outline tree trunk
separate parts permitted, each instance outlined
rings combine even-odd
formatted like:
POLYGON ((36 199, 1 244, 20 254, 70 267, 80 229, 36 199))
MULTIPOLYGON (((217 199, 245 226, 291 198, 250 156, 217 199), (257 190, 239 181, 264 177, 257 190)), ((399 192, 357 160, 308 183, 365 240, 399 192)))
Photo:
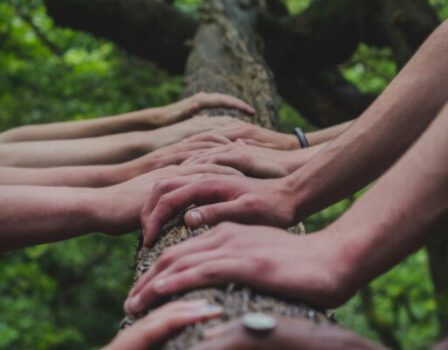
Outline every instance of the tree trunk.
MULTIPOLYGON (((194 40, 193 49, 189 57, 187 66, 185 96, 201 91, 228 93, 243 98, 257 109, 257 117, 249 119, 254 123, 271 128, 277 124, 278 103, 272 75, 259 53, 260 40, 255 31, 255 17, 261 6, 261 1, 235 0, 207 0, 203 7, 201 24, 194 40)), ((224 316, 219 320, 215 320, 189 327, 166 342, 159 348, 166 349, 186 349, 200 342, 203 330, 212 326, 238 317, 247 312, 253 311, 271 313, 300 318, 307 318, 319 322, 329 322, 324 312, 314 310, 303 304, 289 301, 256 291, 248 287, 231 284, 225 287, 202 289, 176 296, 173 298, 188 299, 203 298, 224 308, 224 316)), ((192 230, 184 226, 181 214, 162 229, 160 238, 151 249, 140 247, 137 253, 136 264, 136 279, 148 268, 167 247, 204 232, 207 228, 192 230)), ((135 320, 128 315, 124 321, 124 326, 130 324, 135 320)), ((299 234, 302 230, 299 224, 291 233, 299 234)), ((208 114, 219 115, 219 110, 207 111, 208 114)), ((241 114, 234 112, 235 117, 244 118, 241 114)))

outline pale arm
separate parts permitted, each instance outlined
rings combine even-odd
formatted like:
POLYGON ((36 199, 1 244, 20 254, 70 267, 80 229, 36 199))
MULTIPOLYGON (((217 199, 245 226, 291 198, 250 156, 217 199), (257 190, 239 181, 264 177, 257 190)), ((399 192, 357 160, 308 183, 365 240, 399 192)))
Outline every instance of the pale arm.
POLYGON ((306 133, 306 137, 308 141, 310 146, 319 145, 335 139, 343 133, 354 121, 348 121, 343 123, 330 127, 315 131, 306 133))
POLYGON ((444 22, 429 38, 413 58, 372 106, 340 136, 297 172, 290 176, 292 187, 298 198, 297 218, 302 219, 358 190, 378 177, 397 160, 424 131, 440 110, 448 99, 448 72, 445 58, 448 52, 448 22, 444 22))
POLYGON ((128 161, 144 155, 161 147, 178 142, 198 133, 209 131, 240 123, 237 119, 226 117, 196 117, 179 123, 158 129, 146 131, 138 131, 98 137, 80 139, 6 143, 0 145, 0 166, 25 167, 31 167, 35 168, 80 165, 114 164, 128 161))
POLYGON ((69 166, 42 168, 0 167, 0 185, 24 185, 47 186, 90 187, 103 187, 117 184, 131 179, 142 174, 171 165, 180 164, 186 159, 194 154, 200 154, 205 151, 220 145, 219 140, 214 140, 199 142, 192 142, 187 139, 186 141, 167 146, 138 158, 130 161, 118 164, 69 166))
POLYGON ((93 190, 49 187, 17 186, 0 186, 1 209, 0 214, 0 252, 40 243, 57 241, 82 235, 97 229, 94 213, 95 202, 100 205, 93 190))
POLYGON ((345 280, 341 281, 342 288, 350 288, 348 292, 353 291, 387 270, 424 244, 433 232, 432 226, 447 223, 448 218, 448 169, 445 164, 448 157, 448 104, 442 112, 418 141, 403 157, 399 162, 395 165, 360 199, 337 221, 326 229, 327 233, 337 235, 340 242, 340 264, 346 268, 345 280))
POLYGON ((138 228, 140 224, 139 216, 146 198, 152 190, 155 183, 160 180, 175 177, 206 173, 234 175, 241 175, 236 170, 214 165, 200 165, 198 166, 171 166, 153 171, 117 185, 96 189, 41 186, 0 186, 0 252, 36 244, 58 241, 83 235, 92 232, 101 232, 109 234, 120 234, 132 231, 138 228))
POLYGON ((168 125, 189 117, 204 108, 219 107, 234 108, 250 114, 256 112, 248 104, 236 98, 221 94, 200 93, 175 103, 159 108, 150 108, 112 116, 80 121, 70 121, 36 125, 23 126, 0 133, 0 143, 29 141, 58 140, 84 138, 89 138, 133 131, 140 131, 157 128, 168 125))
MULTIPOLYGON (((160 298, 187 290, 231 283, 241 283, 324 307, 336 307, 345 302, 361 287, 402 260, 425 243, 431 235, 433 226, 448 223, 448 169, 445 164, 448 157, 448 105, 414 146, 360 199, 337 221, 322 231, 299 237, 285 235, 283 231, 267 226, 246 226, 227 223, 219 224, 209 232, 170 248, 161 256, 153 267, 135 284, 124 306, 128 312, 137 313, 160 298)), ((259 211, 255 221, 268 222, 269 214, 278 215, 283 211, 282 203, 274 203, 270 212, 259 211)), ((261 190, 269 194, 276 193, 269 188, 271 183, 266 180, 259 180, 265 183, 261 190)), ((275 200, 271 194, 269 202, 262 203, 266 208, 275 200)), ((258 206, 253 200, 247 202, 246 206, 258 206)), ((209 188, 207 181, 202 181, 202 188, 209 188)), ((150 225, 145 225, 145 231, 153 232, 150 225)), ((203 202, 202 198, 196 195, 196 202, 203 202)), ((221 208, 215 205, 214 213, 221 208)), ((186 199, 183 193, 179 200, 186 199)), ((207 213, 203 206, 201 213, 207 213)), ((244 183, 246 188, 252 184, 244 183)), ((167 187, 173 183, 166 182, 167 187)))

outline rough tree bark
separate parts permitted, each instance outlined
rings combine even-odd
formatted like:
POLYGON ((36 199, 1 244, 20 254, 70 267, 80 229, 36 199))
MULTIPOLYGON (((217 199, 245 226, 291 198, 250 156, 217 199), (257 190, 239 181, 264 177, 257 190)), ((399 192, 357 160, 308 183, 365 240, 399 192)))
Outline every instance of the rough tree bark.
MULTIPOLYGON (((203 6, 202 23, 194 40, 193 48, 188 61, 185 94, 189 95, 199 91, 222 92, 241 97, 253 105, 257 110, 257 115, 252 121, 262 126, 272 128, 277 122, 278 103, 272 75, 259 53, 259 41, 254 26, 257 13, 260 9, 261 1, 231 0, 207 0, 203 6)), ((210 302, 223 306, 225 313, 223 318, 190 327, 159 347, 163 349, 187 349, 201 340, 203 330, 213 325, 238 317, 247 312, 252 311, 272 313, 294 317, 311 319, 317 322, 330 322, 325 312, 312 309, 303 304, 285 300, 277 296, 265 294, 248 287, 231 284, 225 287, 201 289, 174 297, 183 299, 206 298, 210 302)), ((136 279, 140 276, 157 258, 167 247, 204 232, 207 228, 191 230, 184 226, 180 215, 162 229, 161 237, 151 249, 140 247, 136 260, 136 279)), ((290 229, 290 233, 300 234, 302 225, 290 229)), ((124 322, 125 326, 133 322, 135 318, 128 316, 124 322)), ((219 109, 206 112, 219 115, 219 109)), ((234 117, 243 118, 241 114, 235 112, 234 117)))

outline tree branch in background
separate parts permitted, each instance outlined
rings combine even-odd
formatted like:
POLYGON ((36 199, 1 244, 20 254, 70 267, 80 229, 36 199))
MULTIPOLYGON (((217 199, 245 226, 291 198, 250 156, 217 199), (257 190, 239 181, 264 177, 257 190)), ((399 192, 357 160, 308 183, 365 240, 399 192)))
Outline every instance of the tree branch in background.
POLYGON ((394 327, 385 320, 381 318, 376 309, 372 295, 372 289, 368 286, 364 286, 366 287, 361 288, 359 292, 360 297, 363 310, 366 316, 369 325, 379 336, 383 344, 393 349, 399 350, 403 348, 393 332, 394 327))
POLYGON ((17 1, 13 1, 12 4, 15 12, 20 19, 28 25, 29 25, 36 36, 41 42, 45 46, 53 53, 58 56, 62 55, 62 51, 57 44, 50 40, 44 31, 35 24, 31 15, 27 11, 27 10, 20 6, 17 1))
POLYGON ((56 24, 78 30, 87 31, 94 35, 106 38, 113 41, 129 52, 136 55, 149 60, 155 63, 172 74, 183 74, 187 57, 190 49, 186 43, 193 37, 198 25, 196 20, 178 11, 168 3, 152 0, 46 0, 45 2, 49 15, 54 19, 56 24))

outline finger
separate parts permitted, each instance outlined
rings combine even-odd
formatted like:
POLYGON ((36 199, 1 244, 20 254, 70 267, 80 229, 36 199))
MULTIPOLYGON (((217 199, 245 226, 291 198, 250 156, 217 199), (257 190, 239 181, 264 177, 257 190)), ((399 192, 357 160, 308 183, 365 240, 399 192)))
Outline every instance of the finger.
POLYGON ((141 276, 129 293, 129 297, 132 297, 139 293, 141 290, 150 280, 167 266, 171 264, 177 257, 197 252, 206 251, 219 247, 222 243, 221 236, 214 233, 214 229, 210 230, 210 231, 169 248, 161 255, 153 266, 141 276))
POLYGON ((187 176, 190 175, 200 174, 204 175, 206 174, 229 175, 239 176, 244 175, 239 171, 231 167, 224 166, 213 164, 195 164, 190 166, 181 167, 179 175, 187 176))
POLYGON ((169 190, 163 189, 158 191, 154 196, 150 196, 149 200, 151 207, 148 209, 150 213, 149 218, 142 223, 144 228, 145 239, 144 243, 146 247, 152 242, 159 232, 163 224, 181 210, 187 208, 192 204, 214 203, 218 201, 227 200, 228 192, 226 192, 224 187, 220 187, 210 182, 208 186, 204 186, 204 181, 194 181, 189 184, 184 186, 178 186, 177 190, 170 191, 174 186, 169 183, 167 187, 172 186, 169 190))
POLYGON ((217 134, 217 133, 210 132, 206 132, 204 133, 198 134, 191 137, 184 141, 182 141, 188 143, 207 142, 211 142, 216 144, 223 145, 231 143, 231 140, 222 135, 217 134))
POLYGON ((252 115, 256 113, 255 109, 251 106, 245 102, 237 98, 231 96, 218 93, 207 94, 201 95, 199 101, 201 108, 225 107, 238 109, 244 112, 252 115))
POLYGON ((218 306, 208 304, 205 300, 200 301, 180 302, 173 302, 155 311, 142 319, 138 326, 141 330, 140 336, 144 337, 145 341, 147 345, 157 342, 174 332, 184 327, 189 324, 195 323, 218 317, 222 315, 222 308, 218 306))
POLYGON ((216 286, 224 284, 230 280, 235 281, 245 272, 244 263, 239 259, 225 259, 203 262, 199 265, 164 278, 156 278, 146 285, 139 294, 132 298, 131 302, 128 306, 135 313, 139 313, 143 311, 161 297, 175 294, 181 292, 185 292, 192 289, 212 286, 216 286))
MULTIPOLYGON (((213 249, 202 252, 198 252, 189 254, 185 256, 179 256, 169 264, 164 266, 163 268, 159 269, 159 273, 153 276, 153 280, 164 280, 168 279, 172 276, 186 270, 191 269, 201 264, 205 261, 211 261, 222 260, 228 258, 230 258, 231 252, 225 249, 213 249)), ((137 295, 142 295, 144 289, 143 287, 137 295)), ((146 284, 151 284, 152 280, 146 284)))
POLYGON ((213 139, 212 137, 207 140, 191 141, 191 142, 187 140, 182 141, 179 145, 179 152, 187 151, 191 151, 205 149, 209 149, 220 146, 224 143, 223 139, 218 137, 214 138, 213 139))
MULTIPOLYGON (((163 180, 156 183, 153 187, 142 210, 140 217, 143 236, 146 240, 147 235, 145 231, 145 223, 147 219, 151 214, 154 208, 157 204, 161 196, 168 192, 172 191, 185 185, 194 180, 189 177, 185 177, 179 176, 175 178, 168 180, 163 180)), ((151 239, 147 243, 151 243, 151 239)))
POLYGON ((245 138, 239 138, 234 142, 239 142, 244 144, 247 145, 259 147, 264 148, 273 148, 274 145, 271 143, 267 143, 258 141, 253 139, 245 138))
POLYGON ((212 260, 218 260, 226 258, 226 253, 217 251, 208 251, 203 253, 192 254, 182 257, 175 261, 165 269, 161 269, 160 265, 151 270, 151 272, 144 278, 144 282, 139 287, 138 291, 128 297, 124 304, 125 311, 129 314, 137 314, 143 312, 147 306, 149 306, 153 301, 159 297, 159 294, 156 288, 157 286, 157 281, 161 280, 170 279, 170 277, 180 273, 185 270, 191 269, 205 261, 212 260))
POLYGON ((212 204, 197 207, 187 212, 184 217, 185 224, 189 227, 196 228, 205 225, 214 225, 220 222, 227 221, 231 221, 243 223, 248 222, 246 217, 248 208, 245 206, 243 201, 236 199, 228 202, 212 204))

